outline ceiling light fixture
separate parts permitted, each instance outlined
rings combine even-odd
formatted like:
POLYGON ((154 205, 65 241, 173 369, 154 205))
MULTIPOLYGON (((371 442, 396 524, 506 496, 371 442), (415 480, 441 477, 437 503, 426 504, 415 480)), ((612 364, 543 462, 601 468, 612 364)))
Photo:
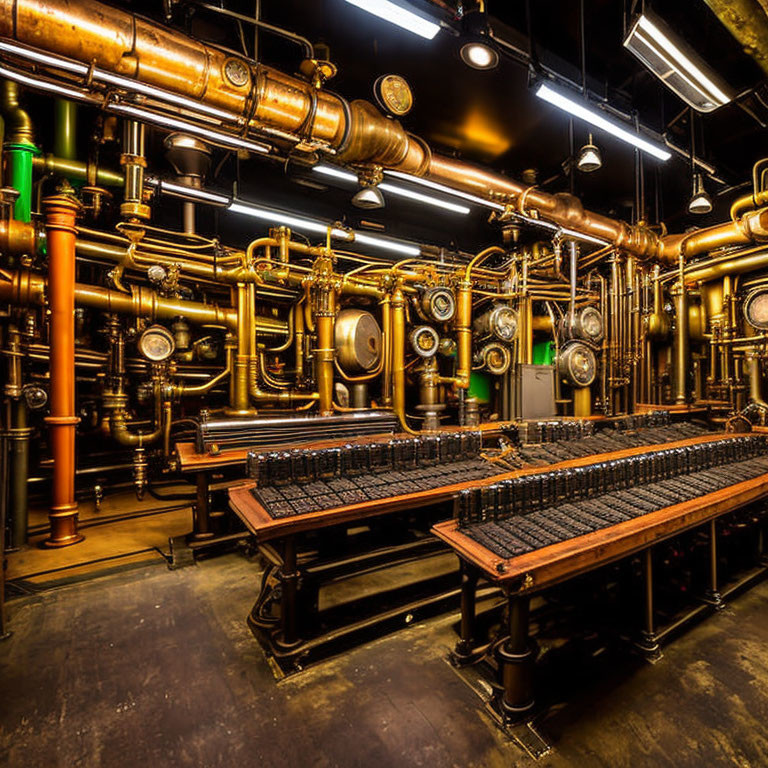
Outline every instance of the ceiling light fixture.
POLYGON ((535 92, 538 97, 579 119, 620 139, 646 153, 660 160, 665 161, 671 157, 671 153, 661 145, 643 137, 628 126, 624 126, 616 120, 607 118, 595 109, 587 105, 581 97, 570 93, 549 83, 540 83, 537 87, 535 92))
POLYGON ((434 21, 428 19, 389 0, 346 0, 350 4, 426 39, 433 39, 440 30, 440 25, 434 21))
POLYGON ((491 39, 487 16, 484 5, 481 1, 477 9, 465 12, 462 18, 462 45, 460 49, 460 55, 465 64, 477 70, 491 70, 497 68, 499 61, 499 54, 491 39))
POLYGON ((712 212, 712 201, 704 186, 702 175, 699 172, 694 175, 692 196, 688 205, 688 209, 690 213, 700 215, 712 212))
POLYGON ((385 202, 384 197, 377 185, 363 185, 352 198, 352 204, 357 207, 366 210, 373 210, 385 207, 385 202))
POLYGON ((578 153, 576 165, 579 170, 585 173, 589 173, 598 170, 602 167, 602 158, 599 148, 594 144, 592 135, 590 132, 588 143, 583 146, 578 153))
POLYGON ((482 70, 491 70, 497 68, 499 61, 499 54, 488 42, 477 40, 466 43, 460 48, 460 55, 465 64, 475 69, 482 70))
POLYGON ((732 100, 727 87, 698 54, 669 29, 658 19, 644 13, 636 19, 624 41, 624 46, 667 86, 689 105, 701 112, 710 112, 732 100))
MULTIPOLYGON (((467 215, 472 211, 469 207, 444 200, 382 181, 377 187, 388 194, 405 198, 463 215, 467 215)), ((342 180, 351 183, 358 183, 358 177, 353 173, 328 164, 323 163, 314 166, 313 171, 317 173, 342 180)), ((415 178, 401 173, 401 177, 414 182, 415 178)), ((453 190, 444 187, 440 190, 450 194, 455 194, 453 190)), ((384 171, 388 175, 396 175, 395 172, 384 171)), ((484 202, 479 198, 474 198, 473 202, 484 202)))

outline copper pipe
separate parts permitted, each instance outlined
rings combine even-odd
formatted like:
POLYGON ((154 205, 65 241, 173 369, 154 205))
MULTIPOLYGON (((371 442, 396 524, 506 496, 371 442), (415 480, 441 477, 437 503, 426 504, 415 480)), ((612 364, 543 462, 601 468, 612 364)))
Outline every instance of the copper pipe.
POLYGON ((49 262, 50 322, 50 415, 45 420, 49 427, 50 446, 53 462, 52 502, 49 517, 51 531, 45 545, 53 547, 67 546, 83 540, 77 529, 78 507, 75 497, 75 442, 76 426, 79 421, 75 414, 75 341, 74 337, 75 279, 75 220, 81 206, 73 196, 58 195, 44 200, 49 262))

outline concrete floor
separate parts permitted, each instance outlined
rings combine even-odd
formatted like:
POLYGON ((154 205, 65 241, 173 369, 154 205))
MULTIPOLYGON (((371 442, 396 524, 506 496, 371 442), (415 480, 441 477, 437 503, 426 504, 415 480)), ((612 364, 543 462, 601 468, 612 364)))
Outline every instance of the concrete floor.
MULTIPOLYGON (((493 726, 475 694, 444 660, 454 638, 450 617, 415 625, 278 683, 244 622, 257 586, 257 567, 238 555, 228 555, 177 572, 153 565, 13 600, 8 606, 12 638, 0 644, 0 765, 12 767, 257 766, 261 768, 453 766, 523 766, 533 764, 493 726)), ((763 583, 668 646, 661 662, 651 666, 626 655, 602 655, 585 664, 557 654, 547 675, 568 680, 568 704, 555 706, 541 725, 556 747, 538 765, 621 768, 625 766, 768 766, 768 583, 763 583)))

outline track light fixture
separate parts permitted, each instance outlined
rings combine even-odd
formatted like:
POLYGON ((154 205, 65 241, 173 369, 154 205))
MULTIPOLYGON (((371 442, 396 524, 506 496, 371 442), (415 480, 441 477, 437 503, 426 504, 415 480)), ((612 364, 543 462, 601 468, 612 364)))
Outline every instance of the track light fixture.
POLYGON ((602 166, 602 160, 601 153, 598 147, 594 144, 592 135, 590 132, 588 143, 581 148, 578 154, 576 163, 578 170, 587 173, 599 170, 602 166))
POLYGON ((363 185, 352 198, 352 204, 359 208, 369 210, 377 209, 385 207, 385 201, 382 193, 376 185, 363 185))
POLYGON ((462 20, 462 37, 463 43, 460 49, 460 55, 465 64, 472 68, 480 70, 491 70, 497 68, 499 61, 499 54, 490 36, 486 14, 481 5, 479 9, 470 11, 465 13, 462 20))

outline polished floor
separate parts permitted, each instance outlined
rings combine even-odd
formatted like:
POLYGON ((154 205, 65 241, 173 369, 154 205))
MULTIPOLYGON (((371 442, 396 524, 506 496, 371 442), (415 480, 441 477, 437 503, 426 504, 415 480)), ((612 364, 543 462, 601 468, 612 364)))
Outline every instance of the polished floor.
MULTIPOLYGON (((454 766, 522 766, 535 764, 495 728, 474 692, 444 659, 454 637, 451 616, 412 626, 278 683, 244 622, 256 588, 257 566, 236 553, 174 571, 152 564, 10 600, 8 608, 12 637, 0 644, 0 765, 16 768, 170 766, 255 766, 260 768, 454 766)), ((554 706, 540 726, 555 747, 538 765, 619 768, 626 766, 731 766, 768 766, 768 583, 764 582, 666 647, 663 660, 652 666, 628 654, 603 654, 579 660, 568 654, 552 654, 560 684, 567 678, 568 703, 554 706)))

